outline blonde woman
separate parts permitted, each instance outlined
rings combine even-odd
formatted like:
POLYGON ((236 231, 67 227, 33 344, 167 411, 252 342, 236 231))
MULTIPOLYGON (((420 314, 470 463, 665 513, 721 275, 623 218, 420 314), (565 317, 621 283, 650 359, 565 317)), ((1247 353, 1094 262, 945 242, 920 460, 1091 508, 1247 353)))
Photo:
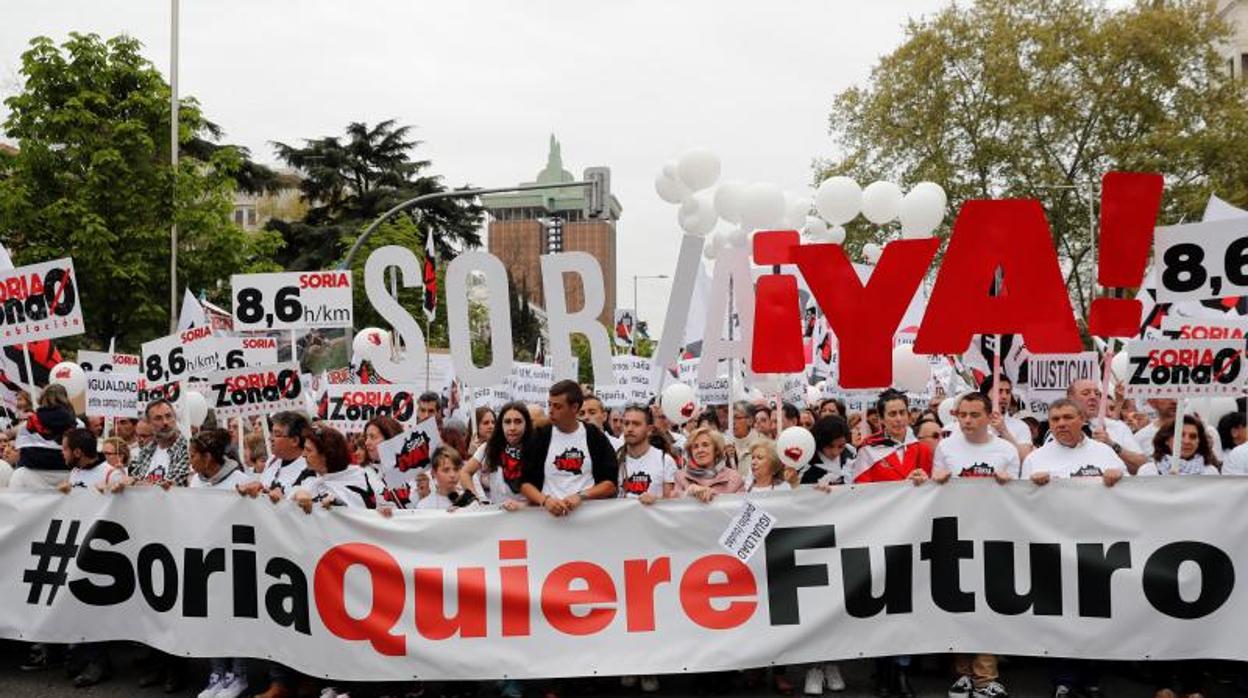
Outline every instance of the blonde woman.
POLYGON ((690 433, 686 446, 690 460, 675 476, 675 497, 693 496, 703 502, 710 502, 718 494, 729 494, 743 491, 745 486, 742 476, 734 469, 725 466, 725 443, 720 433, 708 427, 699 427, 690 433))
POLYGON ((774 442, 769 439, 762 439, 754 444, 750 449, 751 471, 746 490, 751 492, 766 491, 791 490, 791 485, 783 479, 784 465, 778 456, 774 442))

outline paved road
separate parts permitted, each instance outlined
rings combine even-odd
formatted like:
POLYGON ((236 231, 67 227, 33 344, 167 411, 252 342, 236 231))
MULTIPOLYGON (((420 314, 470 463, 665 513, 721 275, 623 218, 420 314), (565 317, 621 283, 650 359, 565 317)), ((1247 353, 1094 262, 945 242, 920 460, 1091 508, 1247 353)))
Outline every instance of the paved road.
MULTIPOLYGON (((139 689, 136 683, 139 671, 132 666, 137 651, 133 646, 119 645, 113 647, 116 671, 111 681, 88 689, 73 689, 63 670, 55 669, 39 672, 22 672, 17 668, 26 653, 24 647, 16 643, 0 641, 0 696, 18 698, 73 696, 81 698, 156 697, 165 695, 159 688, 139 689)), ((1052 695, 1049 685, 1049 665, 1042 659, 1014 659, 1002 664, 1003 679, 1015 698, 1039 698, 1052 695)), ((1138 678, 1141 667, 1129 664, 1114 664, 1101 684, 1106 698, 1150 698, 1153 694, 1150 684, 1138 678)), ((922 660, 914 683, 921 697, 944 698, 949 683, 942 658, 928 657, 922 660)), ((871 666, 869 661, 854 661, 842 665, 849 687, 845 692, 825 695, 841 698, 868 698, 873 696, 870 678, 871 666)), ((567 698, 583 695, 594 695, 606 697, 643 695, 635 689, 622 689, 614 679, 603 679, 590 686, 574 686, 565 691, 567 698)), ((714 691, 716 698, 734 698, 741 696, 776 695, 769 687, 753 689, 745 688, 742 676, 736 675, 725 690, 714 691)), ((662 677, 661 696, 695 695, 689 676, 662 677)), ((1234 698, 1236 694, 1216 676, 1211 676, 1208 698, 1234 698)), ((193 671, 197 684, 178 695, 195 696, 208 669, 205 662, 195 661, 193 671)), ((253 686, 265 680, 263 669, 257 661, 252 672, 253 686)), ((497 691, 482 683, 478 692, 479 696, 498 696, 497 691)), ((430 686, 425 694, 431 698, 441 694, 437 686, 430 686)), ((791 670, 790 675, 800 688, 801 671, 791 670)), ((357 690, 352 696, 369 695, 357 690)), ((528 695, 539 695, 534 689, 528 695)))

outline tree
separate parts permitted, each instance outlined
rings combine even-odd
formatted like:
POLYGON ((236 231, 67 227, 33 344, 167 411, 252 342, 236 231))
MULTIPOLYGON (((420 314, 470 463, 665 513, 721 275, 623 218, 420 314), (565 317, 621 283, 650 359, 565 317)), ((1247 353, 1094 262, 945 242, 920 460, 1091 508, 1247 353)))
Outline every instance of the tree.
MULTIPOLYGON (((1088 196, 1107 170, 1156 171, 1167 176, 1162 222, 1198 219, 1211 192, 1238 204, 1247 202, 1248 120, 1244 86, 1231 78, 1214 44, 1228 36, 1228 28, 1214 16, 1212 3, 1195 0, 1141 3, 1125 9, 1108 9, 1103 3, 1078 0, 981 0, 969 5, 953 5, 924 21, 909 23, 906 42, 877 63, 866 87, 855 87, 836 95, 829 128, 844 155, 816 165, 817 179, 845 173, 864 183, 882 178, 909 184, 929 179, 945 186, 953 212, 965 199, 1027 196, 1044 202, 1074 301, 1083 318, 1095 293, 1095 242, 1089 226, 1099 204, 1099 192, 1088 196)), ((882 239, 890 232, 860 224, 851 229, 851 248, 882 239)))
MULTIPOLYGON (((380 214, 404 200, 427 194, 446 191, 440 177, 424 174, 432 164, 429 160, 411 160, 411 154, 422 142, 409 139, 412 126, 396 127, 394 120, 385 120, 371 127, 357 121, 346 126, 346 140, 333 136, 305 140, 301 148, 278 142, 273 144, 280 159, 304 174, 300 191, 311 207, 303 221, 271 221, 270 228, 280 233, 288 244, 279 260, 287 268, 305 270, 324 268, 341 258, 357 235, 380 214)), ((422 228, 434 231, 440 259, 451 260, 459 249, 481 245, 479 229, 483 209, 474 201, 442 199, 415 208, 422 228)))
MULTIPOLYGON (((8 136, 18 140, 19 152, 0 163, 0 233, 18 265, 73 255, 89 343, 102 347, 114 336, 121 348, 136 350, 140 342, 167 333, 169 321, 169 227, 176 220, 179 230, 179 282, 186 288, 207 290, 219 300, 229 294, 217 284, 234 273, 277 269, 270 259, 282 242, 273 234, 248 235, 230 222, 234 176, 245 162, 236 148, 213 145, 205 160, 190 156, 182 159, 176 176, 169 164, 170 89, 156 69, 140 53, 140 43, 125 36, 104 41, 96 35, 75 34, 59 48, 48 38, 36 37, 22 57, 23 89, 5 101, 10 113, 3 126, 8 136)), ((192 98, 181 100, 179 142, 189 145, 215 133, 192 98)))

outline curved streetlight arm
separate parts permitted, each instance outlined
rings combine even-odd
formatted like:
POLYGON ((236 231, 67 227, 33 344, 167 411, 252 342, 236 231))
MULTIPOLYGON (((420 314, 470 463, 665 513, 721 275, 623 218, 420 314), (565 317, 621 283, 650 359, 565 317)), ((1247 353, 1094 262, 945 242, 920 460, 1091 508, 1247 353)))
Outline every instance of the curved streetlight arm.
POLYGON ((349 270, 358 251, 380 225, 394 215, 408 209, 429 201, 445 198, 474 197, 485 194, 501 193, 579 187, 590 187, 596 184, 592 181, 576 181, 547 184, 529 184, 500 188, 468 189, 451 190, 423 195, 401 202, 377 217, 361 234, 352 245, 340 269, 349 270))

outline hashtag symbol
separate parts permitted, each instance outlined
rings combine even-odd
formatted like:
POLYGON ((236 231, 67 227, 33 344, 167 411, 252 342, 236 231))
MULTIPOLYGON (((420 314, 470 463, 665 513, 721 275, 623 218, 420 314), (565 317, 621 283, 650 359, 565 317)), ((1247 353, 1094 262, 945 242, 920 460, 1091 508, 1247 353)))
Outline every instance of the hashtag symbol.
POLYGON ((66 582, 68 577, 67 568, 70 561, 75 558, 78 548, 77 544, 80 522, 76 520, 70 521, 64 542, 60 542, 60 533, 63 521, 59 519, 53 519, 50 523, 45 540, 31 542, 31 554, 37 561, 35 568, 24 570, 23 581, 31 586, 26 603, 34 605, 39 604, 45 585, 50 587, 47 598, 47 605, 52 605, 57 592, 66 582), (56 571, 51 570, 55 563, 56 571))

